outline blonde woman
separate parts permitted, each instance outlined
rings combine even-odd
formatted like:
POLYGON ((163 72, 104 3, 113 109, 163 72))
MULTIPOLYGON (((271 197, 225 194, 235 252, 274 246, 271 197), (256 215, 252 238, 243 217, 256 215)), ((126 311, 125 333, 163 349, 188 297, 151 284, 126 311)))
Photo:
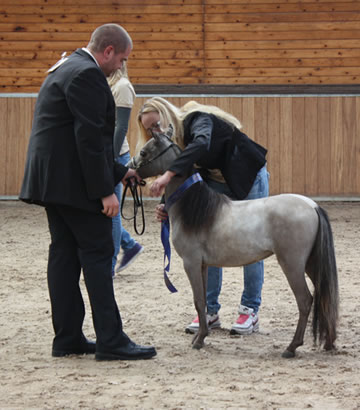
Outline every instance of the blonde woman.
MULTIPOLYGON (((117 70, 107 79, 114 98, 116 107, 116 125, 114 135, 114 149, 115 161, 125 166, 130 160, 129 146, 128 141, 126 136, 131 112, 136 96, 135 91, 128 77, 126 61, 124 62, 122 68, 117 70)), ((114 255, 112 261, 112 275, 115 276, 115 268, 120 248, 124 251, 116 272, 120 272, 127 267, 142 253, 144 249, 130 234, 122 225, 120 211, 112 220, 113 226, 114 255)), ((122 188, 121 181, 115 188, 115 193, 120 203, 121 202, 122 188)))
MULTIPOLYGON (((247 137, 241 130, 241 123, 237 118, 215 106, 204 105, 192 101, 179 108, 160 97, 155 97, 145 102, 138 115, 138 122, 140 129, 140 138, 138 144, 138 148, 157 133, 168 133, 172 138, 183 150, 179 156, 165 173, 154 181, 150 189, 153 196, 161 195, 166 186, 175 175, 185 174, 195 166, 200 167, 203 178, 211 188, 218 192, 225 194, 235 200, 254 199, 268 196, 269 190, 268 180, 269 176, 266 167, 266 156, 267 150, 247 137)), ((261 302, 261 294, 264 277, 264 265, 262 261, 244 267, 244 288, 239 308, 239 315, 230 332, 240 334, 250 334, 259 330, 258 312, 261 302)), ((220 327, 219 311, 221 306, 218 299, 220 294, 222 282, 222 268, 214 267, 209 267, 208 272, 207 301, 207 316, 209 328, 220 327)), ((194 333, 199 329, 198 317, 185 328, 187 332, 194 333)), ((159 221, 164 217, 163 205, 159 205, 156 210, 159 221)))

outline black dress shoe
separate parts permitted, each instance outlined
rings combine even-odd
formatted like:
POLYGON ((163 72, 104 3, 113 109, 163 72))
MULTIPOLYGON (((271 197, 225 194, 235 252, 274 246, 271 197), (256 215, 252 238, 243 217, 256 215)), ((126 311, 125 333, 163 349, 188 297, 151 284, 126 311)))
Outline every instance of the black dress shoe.
POLYGON ((96 343, 92 341, 88 340, 86 340, 79 346, 71 348, 63 349, 52 349, 52 356, 55 357, 62 357, 70 355, 78 355, 91 354, 95 354, 96 350, 96 343))
POLYGON ((113 360, 140 360, 149 359, 157 354, 155 348, 151 346, 144 346, 138 345, 131 341, 126 345, 112 350, 106 351, 107 350, 101 351, 97 351, 94 358, 98 361, 113 360))

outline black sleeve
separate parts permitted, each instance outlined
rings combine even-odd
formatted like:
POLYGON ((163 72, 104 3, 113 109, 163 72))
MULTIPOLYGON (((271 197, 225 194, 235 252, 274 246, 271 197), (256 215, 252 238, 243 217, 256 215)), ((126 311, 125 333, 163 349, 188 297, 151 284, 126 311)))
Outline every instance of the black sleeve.
POLYGON ((118 157, 126 135, 127 133, 129 120, 131 112, 131 108, 125 107, 116 107, 116 123, 114 135, 114 149, 115 157, 118 157))
POLYGON ((208 151, 210 147, 212 131, 213 129, 213 122, 210 115, 205 113, 202 113, 195 118, 184 131, 184 139, 186 146, 183 151, 170 167, 169 170, 179 175, 182 175, 188 173, 196 162, 204 156, 208 151))

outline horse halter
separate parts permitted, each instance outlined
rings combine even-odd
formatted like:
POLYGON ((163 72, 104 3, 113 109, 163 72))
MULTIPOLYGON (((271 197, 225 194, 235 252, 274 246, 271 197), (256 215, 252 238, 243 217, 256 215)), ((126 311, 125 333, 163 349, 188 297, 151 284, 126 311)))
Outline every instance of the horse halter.
MULTIPOLYGON (((178 145, 174 143, 168 135, 164 134, 161 134, 157 136, 154 135, 152 138, 155 140, 153 141, 160 140, 160 137, 165 137, 170 143, 170 145, 169 145, 162 150, 156 155, 154 157, 144 161, 139 164, 136 164, 135 157, 132 157, 130 161, 128 162, 127 166, 128 166, 136 170, 136 171, 141 168, 145 167, 151 164, 157 159, 164 155, 168 150, 172 149, 176 151, 177 150, 179 154, 181 151, 181 149, 178 145)), ((143 150, 141 150, 140 153, 140 157, 142 157, 145 155, 143 150)))

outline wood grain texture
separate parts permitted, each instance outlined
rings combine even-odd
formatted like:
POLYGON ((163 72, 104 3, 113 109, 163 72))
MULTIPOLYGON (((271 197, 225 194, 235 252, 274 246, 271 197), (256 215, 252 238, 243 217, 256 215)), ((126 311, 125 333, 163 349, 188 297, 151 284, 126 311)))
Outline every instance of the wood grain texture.
MULTIPOLYGON (((268 148, 268 169, 270 173, 270 194, 293 192, 313 196, 337 197, 342 196, 360 196, 360 140, 359 136, 360 124, 360 97, 340 97, 336 96, 308 97, 286 97, 280 96, 258 97, 253 96, 239 97, 208 97, 204 96, 188 97, 175 96, 167 98, 175 105, 181 106, 192 99, 204 104, 216 105, 237 117, 242 123, 244 132, 251 138, 268 148)), ((0 195, 18 195, 22 180, 25 158, 36 98, 26 97, 22 98, 0 98, 0 119, 1 123, 0 148, 3 154, 0 158, 0 195)), ((137 97, 131 115, 128 134, 131 154, 134 154, 138 135, 136 116, 147 97, 137 97)), ((148 187, 143 194, 148 195, 148 187)))
POLYGON ((129 72, 134 85, 242 85, 360 85, 360 3, 356 1, 284 0, 276 2, 269 0, 161 0, 83 0, 2 0, 0 7, 0 92, 37 92, 41 86, 44 71, 55 63, 63 51, 71 52, 87 44, 92 31, 101 24, 115 22, 124 26, 133 38, 134 48, 129 60, 129 72))

